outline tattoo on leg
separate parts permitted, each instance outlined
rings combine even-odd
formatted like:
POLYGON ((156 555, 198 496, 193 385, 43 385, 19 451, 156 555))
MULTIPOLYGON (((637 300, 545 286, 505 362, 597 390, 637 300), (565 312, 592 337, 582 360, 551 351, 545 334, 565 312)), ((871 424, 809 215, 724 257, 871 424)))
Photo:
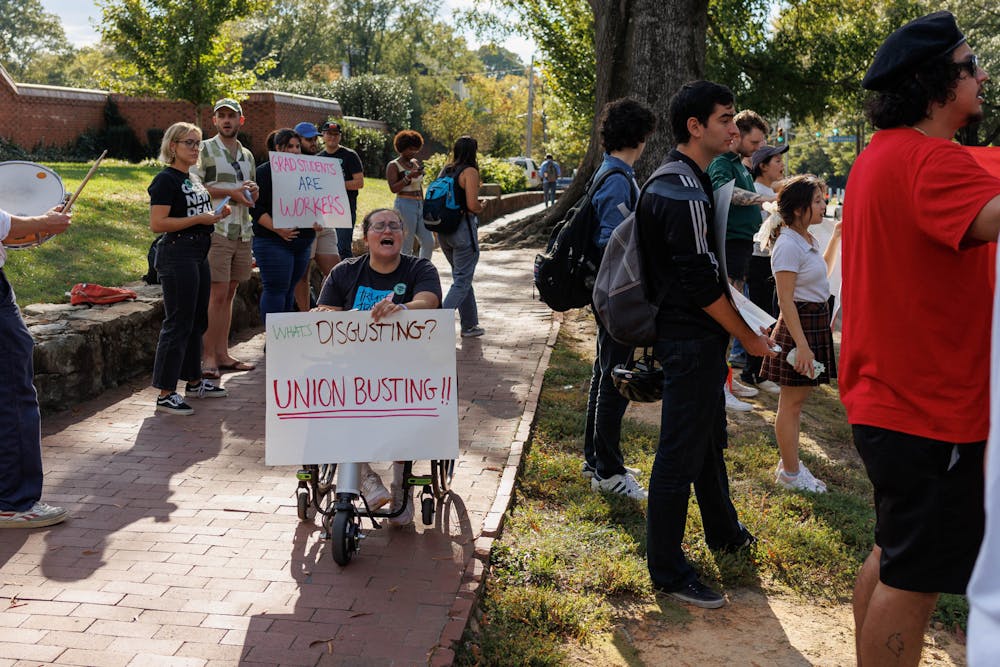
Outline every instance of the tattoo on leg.
POLYGON ((894 633, 889 636, 886 643, 886 647, 897 659, 901 657, 905 647, 900 633, 894 633))

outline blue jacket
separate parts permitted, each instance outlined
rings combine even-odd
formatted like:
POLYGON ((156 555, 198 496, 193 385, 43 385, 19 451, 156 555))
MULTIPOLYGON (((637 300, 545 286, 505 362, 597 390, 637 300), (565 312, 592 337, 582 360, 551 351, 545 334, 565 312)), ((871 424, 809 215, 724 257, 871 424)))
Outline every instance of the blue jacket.
POLYGON ((613 168, 622 169, 628 176, 612 175, 594 196, 592 201, 598 216, 599 225, 594 239, 595 244, 602 249, 606 246, 614 229, 621 224, 634 207, 639 191, 632 167, 615 157, 605 153, 602 164, 595 173, 594 182, 598 181, 603 174, 613 168))

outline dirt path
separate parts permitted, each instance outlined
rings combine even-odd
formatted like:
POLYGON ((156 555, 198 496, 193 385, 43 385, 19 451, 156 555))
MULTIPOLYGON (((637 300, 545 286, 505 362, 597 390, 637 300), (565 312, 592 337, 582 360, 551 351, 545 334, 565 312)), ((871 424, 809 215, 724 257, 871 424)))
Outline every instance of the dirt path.
MULTIPOLYGON (((633 609, 617 623, 615 632, 574 653, 573 659, 580 664, 678 667, 711 665, 777 667, 812 665, 836 667, 854 665, 854 623, 850 603, 818 604, 801 596, 757 589, 727 589, 729 604, 719 610, 704 610, 668 602, 633 609)), ((931 628, 925 637, 922 665, 965 667, 965 647, 955 635, 940 628, 931 628)), ((587 355, 593 357, 594 335, 593 320, 589 313, 581 310, 566 314, 560 333, 587 355)), ((842 446, 831 448, 827 442, 822 449, 810 438, 804 437, 801 445, 823 455, 843 459, 857 458, 852 448, 842 446)), ((630 404, 627 417, 654 424, 659 424, 659 408, 657 404, 630 404)), ((762 419, 773 423, 774 415, 771 401, 748 414, 730 415, 731 423, 762 419)), ((804 426, 812 432, 824 431, 829 425, 815 424, 819 429, 811 429, 807 413, 804 426)))

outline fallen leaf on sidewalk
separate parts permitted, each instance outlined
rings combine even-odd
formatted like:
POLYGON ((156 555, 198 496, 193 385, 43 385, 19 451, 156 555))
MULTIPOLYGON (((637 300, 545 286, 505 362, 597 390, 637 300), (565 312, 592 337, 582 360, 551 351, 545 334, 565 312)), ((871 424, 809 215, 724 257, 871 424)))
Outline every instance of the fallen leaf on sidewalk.
POLYGON ((398 585, 390 588, 387 592, 391 593, 395 593, 398 589, 399 588, 398 585))
POLYGON ((82 553, 84 555, 94 555, 98 553, 98 551, 87 549, 89 550, 83 550, 82 553))
POLYGON ((332 654, 333 650, 333 637, 328 639, 315 640, 309 643, 308 647, 312 648, 319 645, 327 644, 328 653, 332 654))
POLYGON ((351 618, 355 618, 370 615, 372 615, 372 612, 356 612, 349 617, 351 618))

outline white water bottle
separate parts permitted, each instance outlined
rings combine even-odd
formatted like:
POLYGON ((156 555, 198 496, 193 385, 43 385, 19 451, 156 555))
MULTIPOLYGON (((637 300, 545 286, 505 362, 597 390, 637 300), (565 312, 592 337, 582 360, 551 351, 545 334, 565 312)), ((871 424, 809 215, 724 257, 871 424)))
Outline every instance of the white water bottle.
MULTIPOLYGON (((825 371, 825 365, 814 358, 812 364, 812 373, 806 376, 814 380, 825 371)), ((797 348, 792 348, 788 353, 786 359, 788 364, 794 367, 797 357, 797 348)))

